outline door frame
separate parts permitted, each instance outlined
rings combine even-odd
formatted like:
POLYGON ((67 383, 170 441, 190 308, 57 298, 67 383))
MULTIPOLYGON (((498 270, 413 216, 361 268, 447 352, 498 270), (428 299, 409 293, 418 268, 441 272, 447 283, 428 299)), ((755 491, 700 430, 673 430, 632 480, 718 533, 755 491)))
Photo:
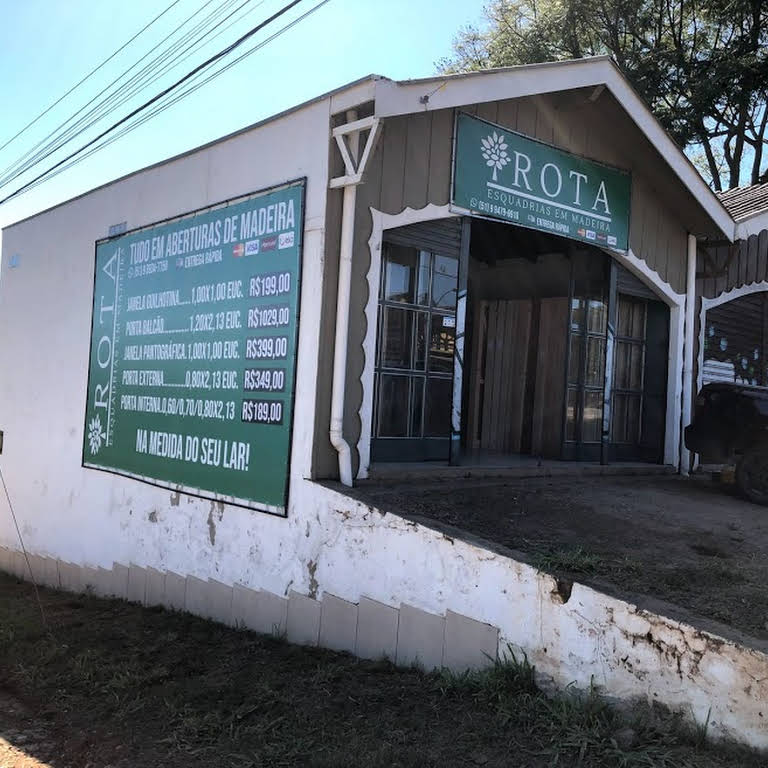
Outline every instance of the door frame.
MULTIPOLYGON (((356 447, 359 455, 358 480, 369 477, 374 395, 374 370, 378 324, 378 292, 381 270, 381 253, 384 230, 437 219, 458 218, 464 215, 451 210, 449 204, 437 205, 431 203, 420 209, 406 208, 393 215, 370 207, 371 229, 368 245, 370 262, 367 277, 368 298, 365 309, 366 331, 363 342, 364 364, 361 379, 363 395, 359 412, 361 427, 356 447)), ((666 421, 664 449, 664 463, 680 469, 681 408, 682 404, 685 294, 678 293, 643 260, 637 257, 630 248, 626 253, 601 248, 651 289, 670 308, 670 331, 666 421)), ((768 290, 766 282, 763 289, 768 290)))

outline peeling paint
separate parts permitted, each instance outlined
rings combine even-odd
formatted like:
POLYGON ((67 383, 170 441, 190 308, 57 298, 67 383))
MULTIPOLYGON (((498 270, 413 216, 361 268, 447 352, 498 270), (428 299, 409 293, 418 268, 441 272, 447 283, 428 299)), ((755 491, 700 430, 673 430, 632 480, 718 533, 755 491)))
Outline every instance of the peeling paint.
POLYGON ((149 514, 148 516, 148 520, 153 523, 157 523, 158 519, 157 510, 153 509, 149 514))
POLYGON ((310 560, 307 565, 309 580, 309 597, 316 600, 318 591, 319 584, 316 578, 317 562, 313 560, 310 560))
POLYGON ((170 503, 172 507, 178 507, 180 503, 181 493, 182 492, 178 491, 170 495, 170 503))
POLYGON ((214 520, 214 505, 212 501, 210 510, 207 521, 210 542, 211 546, 215 546, 216 534, 216 526, 214 520))

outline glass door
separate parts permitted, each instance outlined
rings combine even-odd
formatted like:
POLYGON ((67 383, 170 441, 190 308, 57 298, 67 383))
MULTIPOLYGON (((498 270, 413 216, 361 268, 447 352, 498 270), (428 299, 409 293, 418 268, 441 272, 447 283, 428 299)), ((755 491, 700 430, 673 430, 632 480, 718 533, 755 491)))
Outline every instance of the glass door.
POLYGON ((458 265, 458 259, 421 249, 384 243, 379 303, 377 348, 375 366, 375 407, 372 446, 372 461, 448 460, 451 430, 458 265))
POLYGON ((607 303, 602 296, 587 297, 572 297, 571 302, 569 333, 569 352, 564 455, 569 459, 596 461, 600 459, 602 437, 606 355, 607 303))
POLYGON ((647 300, 624 295, 618 295, 618 318, 614 365, 613 398, 613 413, 611 433, 611 441, 614 445, 639 446, 641 441, 645 359, 647 300))

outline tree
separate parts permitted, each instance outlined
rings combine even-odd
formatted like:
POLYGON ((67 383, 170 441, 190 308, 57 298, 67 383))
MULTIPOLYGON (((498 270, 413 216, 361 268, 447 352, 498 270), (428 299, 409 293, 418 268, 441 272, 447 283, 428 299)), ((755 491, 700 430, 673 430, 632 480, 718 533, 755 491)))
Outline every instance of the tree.
POLYGON ((685 149, 716 190, 768 181, 768 109, 768 0, 492 0, 485 8, 486 23, 481 28, 469 26, 461 29, 454 40, 452 55, 438 62, 438 69, 444 73, 610 54, 675 140, 685 149))

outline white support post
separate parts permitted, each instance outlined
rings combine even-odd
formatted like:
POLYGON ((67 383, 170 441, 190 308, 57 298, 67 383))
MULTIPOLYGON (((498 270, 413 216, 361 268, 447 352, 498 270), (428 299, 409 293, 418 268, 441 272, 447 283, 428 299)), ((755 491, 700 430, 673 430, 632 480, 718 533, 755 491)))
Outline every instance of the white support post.
POLYGON ((692 453, 685 447, 684 436, 684 430, 691 422, 692 405, 694 394, 694 372, 693 368, 695 335, 694 330, 696 295, 697 243, 694 235, 688 234, 686 289, 685 316, 685 331, 683 377, 682 419, 681 442, 681 458, 680 469, 682 474, 688 475, 692 466, 692 453))
POLYGON ((371 117, 358 120, 357 110, 348 110, 346 114, 347 123, 331 131, 345 165, 345 176, 332 179, 329 184, 330 188, 343 187, 343 196, 339 262, 331 410, 329 437, 338 454, 340 481, 346 486, 353 486, 351 450, 343 435, 343 431, 349 322, 349 308, 352 279, 352 265, 357 184, 362 182, 366 164, 373 151, 378 136, 379 122, 377 118, 371 117), (362 155, 358 161, 360 135, 365 129, 369 132, 362 155))

